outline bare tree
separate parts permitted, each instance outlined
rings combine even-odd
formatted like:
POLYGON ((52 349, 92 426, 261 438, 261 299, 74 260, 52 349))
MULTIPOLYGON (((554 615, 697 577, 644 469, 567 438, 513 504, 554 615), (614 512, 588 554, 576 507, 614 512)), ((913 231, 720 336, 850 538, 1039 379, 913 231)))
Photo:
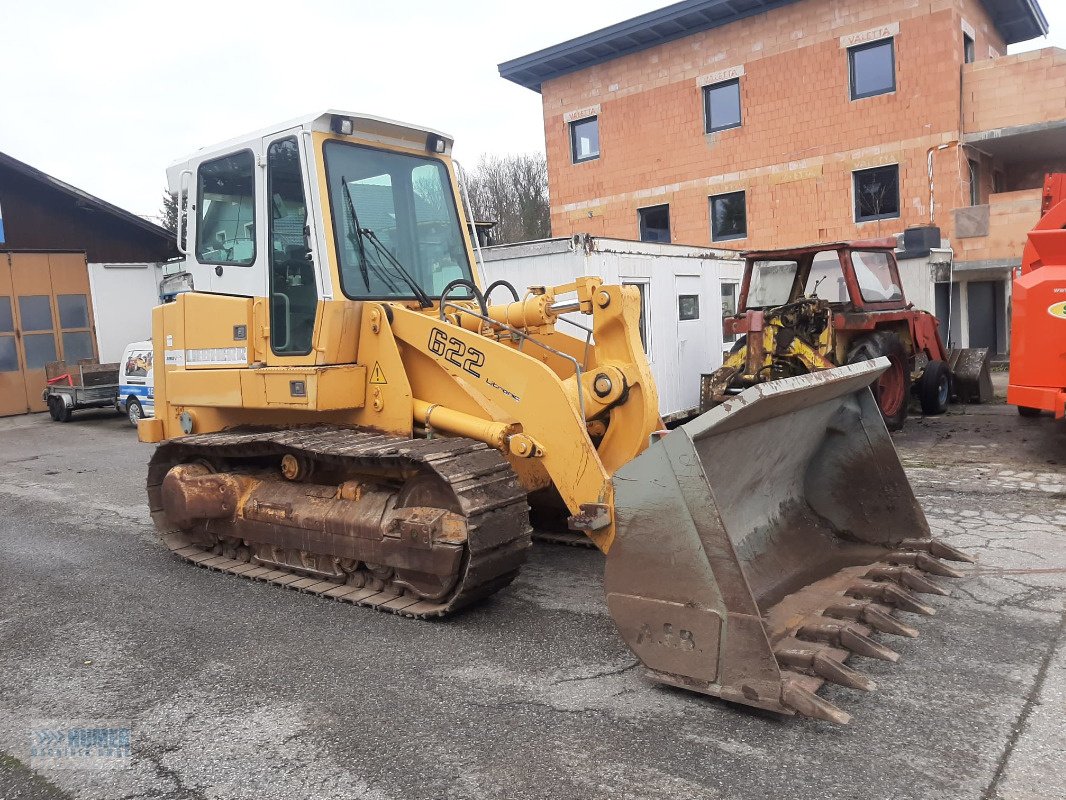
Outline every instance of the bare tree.
POLYGON ((509 243, 547 238, 551 233, 546 161, 542 154, 516 154, 503 156, 483 155, 475 168, 469 173, 467 179, 475 221, 491 221, 496 223, 491 233, 494 243, 509 243))

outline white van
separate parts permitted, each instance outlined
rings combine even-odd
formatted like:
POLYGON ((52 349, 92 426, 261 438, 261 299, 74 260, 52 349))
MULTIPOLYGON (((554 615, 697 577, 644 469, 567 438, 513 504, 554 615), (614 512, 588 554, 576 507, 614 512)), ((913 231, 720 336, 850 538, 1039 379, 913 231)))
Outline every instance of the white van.
POLYGON ((153 345, 151 339, 127 344, 120 363, 119 386, 116 405, 119 411, 126 414, 135 427, 140 418, 154 416, 154 392, 153 345))

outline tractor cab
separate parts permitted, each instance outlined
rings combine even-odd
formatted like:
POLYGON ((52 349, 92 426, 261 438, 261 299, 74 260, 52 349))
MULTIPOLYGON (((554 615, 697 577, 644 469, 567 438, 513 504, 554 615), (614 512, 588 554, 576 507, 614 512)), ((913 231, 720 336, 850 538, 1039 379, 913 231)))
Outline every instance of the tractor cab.
POLYGON ((895 257, 895 238, 822 244, 780 250, 748 252, 737 314, 724 320, 724 334, 738 338, 722 368, 702 378, 701 409, 706 410, 749 386, 885 356, 891 364, 878 383, 877 400, 889 429, 899 429, 904 422, 913 385, 926 413, 943 413, 950 399, 951 379, 948 356, 939 335, 935 316, 915 309, 906 301, 895 257))
POLYGON ((806 300, 820 300, 841 312, 870 310, 903 309, 906 305, 894 255, 895 239, 815 245, 776 251, 754 251, 745 254, 746 264, 740 299, 740 316, 749 309, 767 310, 806 300))

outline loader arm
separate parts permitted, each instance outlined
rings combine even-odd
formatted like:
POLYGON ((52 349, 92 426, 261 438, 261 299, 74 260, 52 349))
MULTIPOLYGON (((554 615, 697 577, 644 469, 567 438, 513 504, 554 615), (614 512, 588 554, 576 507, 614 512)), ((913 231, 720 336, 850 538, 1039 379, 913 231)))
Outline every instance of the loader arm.
MULTIPOLYGON (((480 331, 400 306, 390 306, 391 332, 399 346, 414 399, 413 413, 415 424, 481 440, 503 451, 527 489, 555 486, 570 512, 570 528, 584 531, 603 552, 608 551, 614 536, 614 502, 611 475, 645 449, 652 433, 661 428, 656 390, 638 337, 639 295, 629 287, 603 285, 590 280, 580 292, 591 299, 583 303, 590 308, 596 340, 594 370, 579 369, 564 380, 544 362, 560 358, 549 350, 553 335, 527 339, 519 351, 509 333, 502 341, 493 335, 492 320, 514 319, 516 311, 494 306, 480 331), (605 429, 597 447, 589 433, 590 421, 598 421, 605 429)), ((477 319, 472 310, 462 316, 477 319)))

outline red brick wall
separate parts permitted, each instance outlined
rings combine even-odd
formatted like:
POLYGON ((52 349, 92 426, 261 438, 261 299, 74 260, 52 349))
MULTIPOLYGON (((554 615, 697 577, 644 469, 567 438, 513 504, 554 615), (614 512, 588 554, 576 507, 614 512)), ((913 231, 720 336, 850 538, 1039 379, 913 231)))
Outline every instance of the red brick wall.
MULTIPOLYGON (((929 221, 929 192, 926 162, 928 148, 959 139, 963 18, 975 31, 977 60, 988 59, 989 47, 1006 52, 979 0, 803 0, 790 6, 659 46, 547 82, 542 86, 554 236, 583 232, 627 238, 638 238, 637 208, 669 202, 673 242, 698 245, 711 243, 708 196, 742 189, 747 192, 748 238, 724 244, 741 248, 786 246, 820 240, 883 236, 929 221), (851 102, 847 50, 840 45, 842 36, 896 23, 896 92, 851 102), (854 224, 852 170, 892 163, 900 164, 901 219, 854 224), (702 91, 697 77, 740 65, 743 126, 711 135, 704 134, 702 91), (572 165, 566 113, 599 105, 601 158, 572 165)), ((955 147, 935 155, 938 222, 950 236, 950 209, 969 202, 964 158, 955 147)))

